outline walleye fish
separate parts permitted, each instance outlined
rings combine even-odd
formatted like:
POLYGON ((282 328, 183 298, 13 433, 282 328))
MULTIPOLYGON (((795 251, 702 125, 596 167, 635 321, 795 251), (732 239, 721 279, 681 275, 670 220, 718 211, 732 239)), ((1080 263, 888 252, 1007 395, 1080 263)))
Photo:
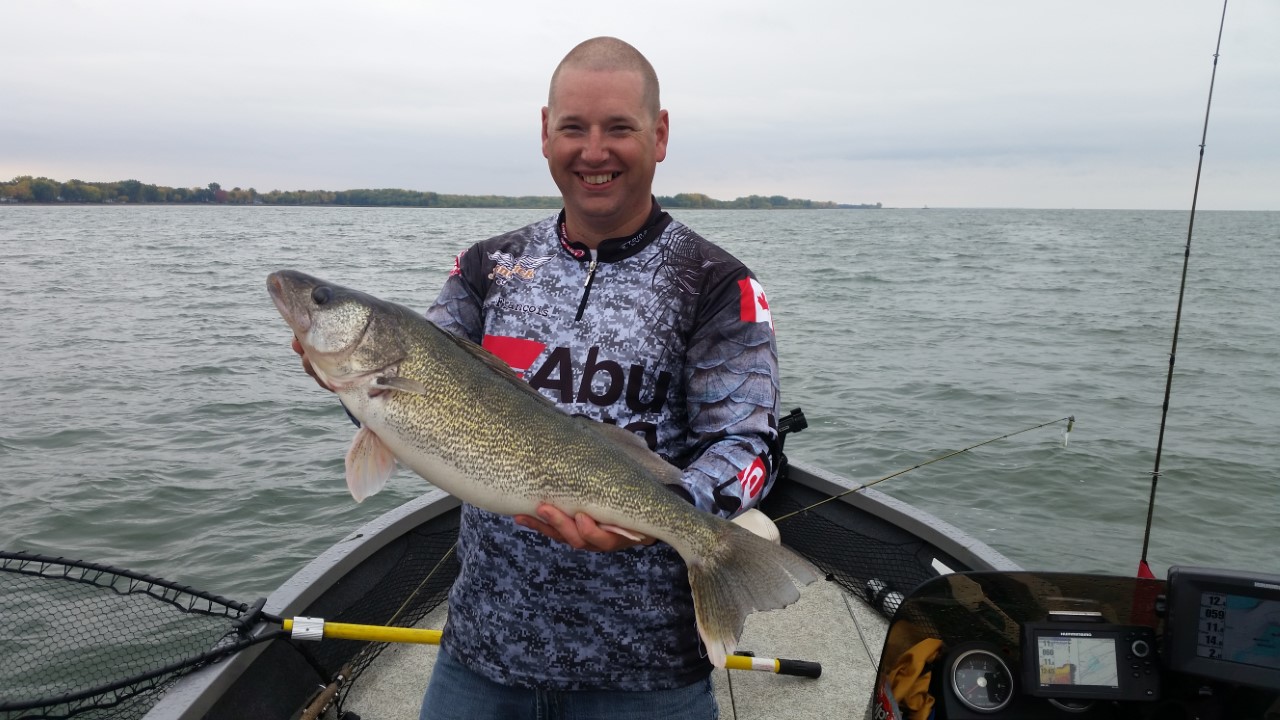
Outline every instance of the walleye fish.
POLYGON ((519 378, 501 359, 470 342, 446 332, 412 309, 291 270, 281 270, 268 276, 268 290, 278 310, 294 332, 316 372, 361 424, 346 457, 347 483, 357 502, 381 489, 399 461, 436 486, 466 502, 495 513, 534 515, 538 504, 547 502, 571 514, 582 511, 609 529, 631 537, 635 532, 667 542, 686 562, 699 633, 714 666, 723 667, 726 655, 734 651, 749 612, 786 607, 800 597, 795 581, 805 585, 819 578, 818 570, 800 556, 715 515, 700 511, 662 485, 679 481, 680 471, 651 451, 639 436, 618 427, 567 414, 519 378))

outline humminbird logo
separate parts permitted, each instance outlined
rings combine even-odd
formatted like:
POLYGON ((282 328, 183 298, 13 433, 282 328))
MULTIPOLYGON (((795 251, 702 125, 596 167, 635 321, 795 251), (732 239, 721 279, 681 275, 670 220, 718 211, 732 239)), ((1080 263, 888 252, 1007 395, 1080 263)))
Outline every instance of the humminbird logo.
POLYGON ((1263 589, 1280 590, 1280 585, 1257 581, 1259 582, 1254 582, 1254 586, 1263 589))
POLYGON ((533 278, 537 269, 551 260, 555 256, 533 257, 524 254, 518 258, 510 254, 498 251, 489 254, 488 258, 495 262, 495 266, 489 276, 498 285, 506 285, 513 279, 521 279, 527 281, 533 278))
POLYGON ((1060 636, 1077 637, 1093 637, 1093 633, 1083 632, 1060 632, 1060 636))

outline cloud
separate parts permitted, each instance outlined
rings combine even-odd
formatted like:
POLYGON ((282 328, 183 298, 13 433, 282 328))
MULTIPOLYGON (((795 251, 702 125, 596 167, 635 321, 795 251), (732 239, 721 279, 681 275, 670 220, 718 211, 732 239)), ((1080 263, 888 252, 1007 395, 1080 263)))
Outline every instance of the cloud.
MULTIPOLYGON (((1221 6, 1180 0, 995 2, 667 2, 558 15, 532 3, 300 2, 193 4, 124 0, 113 3, 11 3, 0 31, 0 175, 32 174, 102 180, 129 178, 169 185, 226 184, 267 189, 393 186, 442 192, 553 194, 538 147, 538 117, 550 71, 571 45, 594 34, 619 34, 647 53, 659 72, 672 121, 672 153, 659 172, 657 192, 701 192, 725 198, 754 193, 843 201, 1053 207, 1183 207, 1192 181, 1221 6)), ((1280 5, 1260 3, 1229 8, 1210 134, 1206 184, 1223 183, 1209 196, 1222 207, 1278 209, 1280 98, 1280 5)))

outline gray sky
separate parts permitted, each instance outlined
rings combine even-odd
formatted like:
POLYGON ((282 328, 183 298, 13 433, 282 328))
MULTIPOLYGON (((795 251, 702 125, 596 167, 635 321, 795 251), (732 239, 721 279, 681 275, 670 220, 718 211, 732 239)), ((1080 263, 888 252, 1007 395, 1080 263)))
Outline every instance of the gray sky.
MULTIPOLYGON (((93 181, 130 179, 170 186, 224 185, 267 190, 393 187, 461 194, 556 195, 539 147, 539 112, 554 65, 578 41, 597 35, 617 35, 644 51, 660 74, 663 104, 671 113, 671 143, 654 185, 657 193, 701 192, 722 200, 755 194, 907 207, 1190 208, 1221 0, 760 0, 600 3, 372 0, 64 1, 0 0, 0 179, 26 174, 93 181)), ((1201 209, 1280 210, 1280 1, 1236 0, 1228 8, 1199 200, 1201 209)))

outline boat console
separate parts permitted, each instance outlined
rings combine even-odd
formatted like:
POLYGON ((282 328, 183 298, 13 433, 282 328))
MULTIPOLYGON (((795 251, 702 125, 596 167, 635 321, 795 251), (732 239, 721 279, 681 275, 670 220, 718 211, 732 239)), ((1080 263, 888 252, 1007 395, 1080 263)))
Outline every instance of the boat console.
POLYGON ((1280 576, 1175 566, 1164 580, 1067 573, 981 572, 948 574, 925 582, 902 602, 887 632, 868 718, 990 720, 1096 718, 1143 718, 1161 720, 1280 718, 1280 576))

